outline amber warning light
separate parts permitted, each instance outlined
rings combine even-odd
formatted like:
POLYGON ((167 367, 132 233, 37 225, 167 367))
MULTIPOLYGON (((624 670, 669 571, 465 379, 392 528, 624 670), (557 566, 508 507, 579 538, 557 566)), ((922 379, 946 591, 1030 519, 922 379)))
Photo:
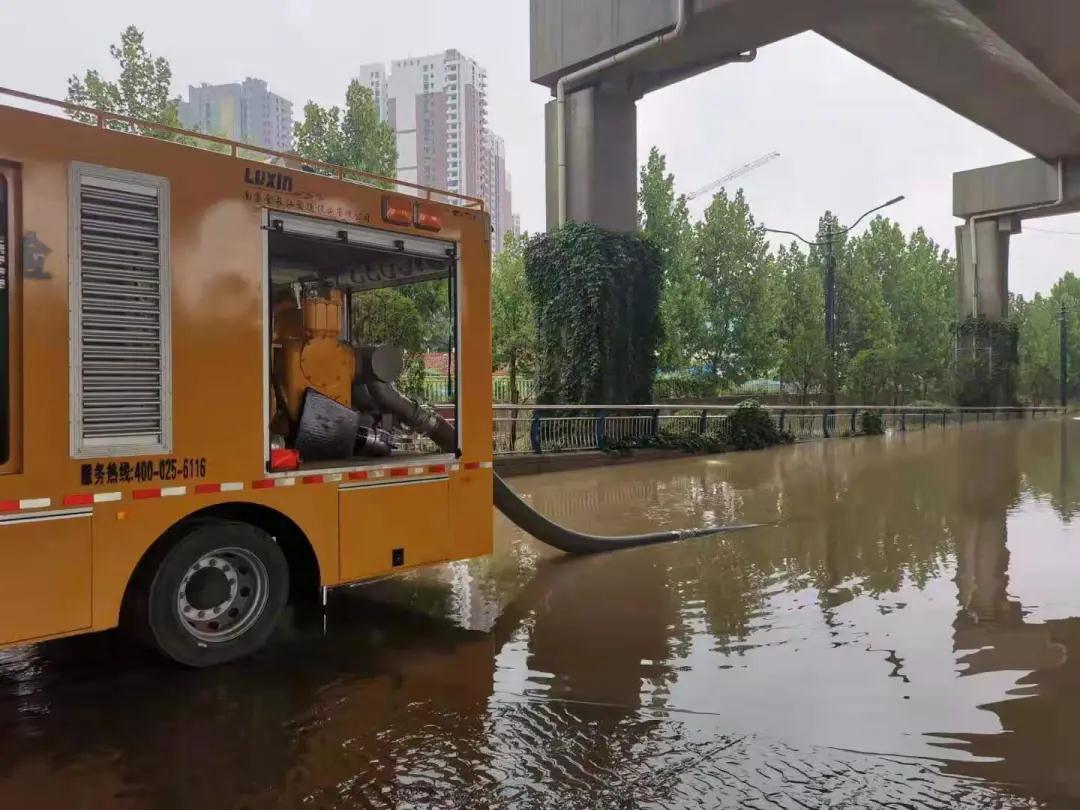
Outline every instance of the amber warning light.
POLYGON ((415 225, 419 228, 432 231, 437 231, 441 229, 441 216, 437 208, 423 203, 417 203, 415 209, 415 225))
POLYGON ((385 196, 382 201, 382 208, 383 220, 388 223, 403 226, 415 226, 421 229, 432 231, 440 231, 442 223, 441 215, 435 206, 395 196, 385 196))
POLYGON ((385 222, 392 224, 404 226, 411 226, 413 223, 413 201, 397 197, 387 196, 383 198, 382 207, 383 218, 385 222))

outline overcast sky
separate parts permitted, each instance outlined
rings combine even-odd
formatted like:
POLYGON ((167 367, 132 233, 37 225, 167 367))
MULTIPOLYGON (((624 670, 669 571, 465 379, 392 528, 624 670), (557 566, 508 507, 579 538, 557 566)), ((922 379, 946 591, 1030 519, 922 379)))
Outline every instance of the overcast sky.
MULTIPOLYGON (((69 75, 93 67, 113 76, 108 46, 129 23, 144 30, 149 50, 170 60, 177 93, 186 94, 187 84, 229 82, 252 76, 268 80, 272 90, 291 99, 298 111, 309 98, 325 104, 339 103, 357 66, 457 48, 488 68, 490 124, 506 140, 514 204, 528 230, 544 227, 542 110, 549 91, 529 82, 528 0, 399 0, 385 4, 369 0, 193 0, 164 4, 118 0, 7 0, 0 18, 0 84, 61 98, 69 75)), ((692 190, 774 149, 783 156, 739 180, 759 222, 812 235, 821 211, 832 208, 846 223, 871 206, 903 193, 908 199, 888 212, 906 228, 922 227, 952 251, 951 172, 1026 157, 1025 153, 881 73, 815 35, 807 34, 762 49, 755 64, 723 67, 650 96, 638 103, 638 146, 642 159, 654 143, 666 153, 680 191, 692 190)), ((1065 269, 1080 270, 1080 214, 1032 222, 1012 244, 1011 289, 1026 294, 1047 289, 1065 269), (1078 234, 1035 232, 1034 227, 1078 234)), ((692 207, 700 215, 705 198, 692 207)))

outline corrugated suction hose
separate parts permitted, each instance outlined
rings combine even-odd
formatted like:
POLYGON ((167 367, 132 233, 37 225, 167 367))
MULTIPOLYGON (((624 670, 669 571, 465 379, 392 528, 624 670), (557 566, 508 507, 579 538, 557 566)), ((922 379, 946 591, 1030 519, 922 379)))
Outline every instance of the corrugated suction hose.
MULTIPOLYGON (((494 505, 510 520, 523 530, 542 542, 570 554, 589 554, 700 537, 753 527, 760 524, 731 525, 716 527, 705 527, 688 530, 673 530, 642 534, 613 536, 593 535, 569 529, 550 520, 534 509, 518 496, 501 477, 494 474, 494 505)), ((368 373, 364 374, 364 382, 376 403, 385 412, 394 414, 406 424, 434 441, 444 452, 456 452, 456 433, 452 425, 432 409, 426 408, 397 391, 391 380, 379 379, 392 373, 380 374, 371 370, 375 363, 366 363, 368 373)))
POLYGON ((749 528, 756 524, 704 527, 688 530, 673 530, 642 534, 610 536, 588 534, 569 529, 550 520, 523 501, 500 476, 494 474, 494 504, 505 516, 522 529, 546 544, 572 554, 588 554, 675 541, 749 528))

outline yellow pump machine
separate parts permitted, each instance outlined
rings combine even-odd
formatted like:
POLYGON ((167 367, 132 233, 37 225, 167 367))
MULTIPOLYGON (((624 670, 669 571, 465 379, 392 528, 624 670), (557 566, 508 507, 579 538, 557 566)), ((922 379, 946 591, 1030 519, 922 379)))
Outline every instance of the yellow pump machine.
POLYGON ((493 502, 537 537, 573 553, 685 537, 675 531, 630 538, 598 538, 568 531, 537 515, 492 474, 490 223, 479 200, 200 135, 220 152, 169 142, 175 130, 0 88, 0 94, 45 106, 52 114, 0 105, 0 646, 127 625, 167 656, 200 667, 240 657, 264 644, 290 595, 491 551, 493 502), (445 323, 430 336, 452 357, 447 400, 432 408, 397 392, 403 354, 387 341, 378 317, 391 302, 445 296, 445 323))

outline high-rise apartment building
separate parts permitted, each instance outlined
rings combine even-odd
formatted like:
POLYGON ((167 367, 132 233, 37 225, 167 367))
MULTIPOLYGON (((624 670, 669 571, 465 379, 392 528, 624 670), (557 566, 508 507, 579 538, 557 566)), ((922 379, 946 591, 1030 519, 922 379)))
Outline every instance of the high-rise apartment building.
POLYGON ((383 121, 388 120, 387 103, 388 99, 387 90, 387 78, 385 66, 381 64, 376 63, 362 66, 358 71, 357 78, 362 84, 372 90, 375 104, 383 121))
POLYGON ((493 251, 498 252, 501 248, 506 233, 512 230, 512 216, 510 181, 510 176, 506 169, 505 143, 501 137, 487 129, 484 136, 482 183, 481 194, 489 208, 493 233, 493 251))
POLYGON ((247 77, 243 82, 217 85, 188 86, 188 101, 180 101, 179 116, 184 127, 197 129, 202 132, 280 151, 291 151, 293 142, 292 102, 269 91, 266 81, 247 77))
POLYGON ((510 191, 502 140, 489 131, 487 115, 487 77, 485 68, 452 48, 442 53, 393 61, 389 73, 381 63, 362 66, 358 73, 359 81, 371 89, 381 116, 395 130, 398 155, 396 176, 399 180, 433 186, 484 199, 491 214, 493 230, 493 251, 501 249, 504 232, 510 227, 510 191))

